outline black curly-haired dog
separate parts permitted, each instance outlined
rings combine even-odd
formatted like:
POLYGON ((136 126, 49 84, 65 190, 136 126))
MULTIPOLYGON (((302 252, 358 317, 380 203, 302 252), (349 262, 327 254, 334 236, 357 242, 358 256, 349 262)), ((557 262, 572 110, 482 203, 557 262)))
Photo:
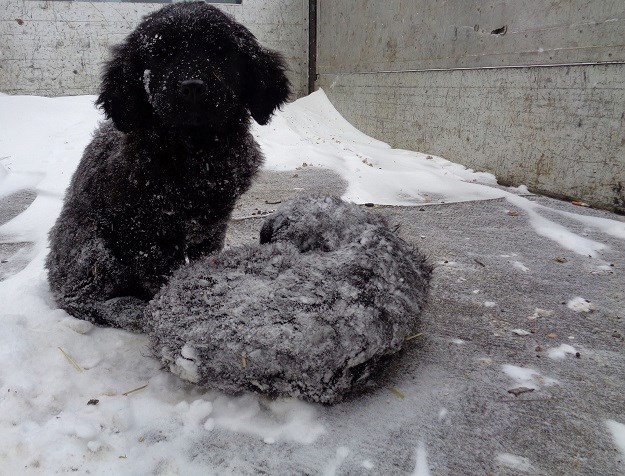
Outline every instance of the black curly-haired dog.
POLYGON ((428 293, 431 268, 421 253, 394 233, 384 218, 333 197, 301 197, 282 206, 264 222, 261 234, 261 244, 235 247, 182 266, 148 305, 146 329, 151 338, 153 351, 170 370, 184 379, 201 385, 233 392, 246 390, 274 395, 288 395, 318 402, 335 403, 367 382, 368 378, 383 366, 384 359, 400 350, 408 336, 418 331, 419 321, 428 293))
POLYGON ((46 263, 52 292, 59 306, 74 316, 100 324, 139 329, 143 309, 174 269, 184 263, 222 248, 228 219, 238 198, 249 186, 264 158, 249 131, 251 117, 261 124, 267 123, 273 112, 287 100, 289 93, 285 62, 279 54, 261 47, 250 31, 216 8, 200 2, 169 5, 145 17, 124 43, 114 48, 112 58, 105 67, 100 95, 97 100, 109 120, 102 123, 87 148, 68 189, 62 211, 50 234, 50 251, 46 263))

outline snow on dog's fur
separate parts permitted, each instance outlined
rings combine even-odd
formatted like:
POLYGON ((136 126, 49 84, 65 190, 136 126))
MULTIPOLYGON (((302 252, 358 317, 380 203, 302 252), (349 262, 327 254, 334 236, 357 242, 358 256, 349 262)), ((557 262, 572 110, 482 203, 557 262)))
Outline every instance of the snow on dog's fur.
POLYGON ((113 49, 113 56, 105 68, 98 103, 110 119, 101 124, 87 148, 69 187, 61 214, 50 234, 50 252, 46 262, 51 288, 59 306, 74 316, 100 324, 140 329, 144 304, 155 294, 173 270, 189 259, 193 260, 222 248, 228 219, 237 199, 249 186, 262 161, 261 152, 249 132, 250 116, 261 124, 267 123, 275 109, 285 102, 289 94, 284 61, 280 55, 261 46, 247 29, 216 8, 200 2, 169 5, 147 16, 122 44, 113 49))
POLYGON ((329 198, 301 198, 283 206, 265 221, 261 234, 261 244, 230 249, 180 268, 147 308, 147 328, 152 340, 154 353, 176 374, 198 384, 235 392, 247 390, 277 395, 289 395, 326 403, 338 402, 349 392, 363 384, 384 358, 400 350, 407 336, 416 332, 427 294, 430 270, 422 255, 390 230, 383 218, 337 199, 329 198))

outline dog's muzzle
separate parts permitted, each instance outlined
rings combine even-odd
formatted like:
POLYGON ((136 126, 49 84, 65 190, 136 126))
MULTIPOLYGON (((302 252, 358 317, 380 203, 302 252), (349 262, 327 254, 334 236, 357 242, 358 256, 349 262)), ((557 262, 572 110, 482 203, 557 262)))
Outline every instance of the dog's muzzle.
POLYGON ((188 105, 195 105, 205 99, 208 89, 206 84, 203 80, 197 79, 189 79, 181 82, 179 88, 179 92, 181 96, 183 101, 188 105))

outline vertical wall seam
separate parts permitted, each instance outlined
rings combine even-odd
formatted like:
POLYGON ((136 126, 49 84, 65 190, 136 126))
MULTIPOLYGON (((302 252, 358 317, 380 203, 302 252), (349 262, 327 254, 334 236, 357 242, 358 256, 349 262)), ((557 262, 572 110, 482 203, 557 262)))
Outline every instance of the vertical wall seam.
POLYGON ((309 0, 309 25, 308 32, 309 30, 308 53, 308 92, 309 94, 315 91, 315 85, 317 77, 317 7, 317 0, 309 0))

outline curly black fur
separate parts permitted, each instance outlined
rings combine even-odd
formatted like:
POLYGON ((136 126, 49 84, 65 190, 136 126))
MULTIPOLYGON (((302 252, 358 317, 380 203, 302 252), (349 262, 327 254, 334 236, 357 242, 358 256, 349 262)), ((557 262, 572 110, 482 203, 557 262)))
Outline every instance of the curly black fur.
POLYGON ((198 384, 234 392, 248 390, 277 395, 288 395, 325 403, 335 403, 366 382, 369 376, 380 367, 381 359, 400 350, 407 336, 417 331, 419 318, 426 300, 431 270, 423 255, 392 232, 383 218, 331 197, 323 198, 301 198, 283 206, 263 224, 262 239, 264 244, 234 248, 215 254, 179 269, 151 302, 146 311, 148 332, 154 353, 176 374, 198 384))
POLYGON ((51 288, 59 306, 75 316, 100 324, 139 329, 144 305, 158 290, 172 271, 188 259, 192 260, 222 248, 228 219, 238 197, 247 190, 263 159, 260 150, 249 132, 250 116, 261 124, 267 123, 273 112, 287 100, 289 92, 285 61, 278 53, 263 48, 248 30, 218 9, 201 2, 171 4, 147 16, 122 44, 113 49, 113 57, 105 67, 100 95, 97 100, 109 120, 102 123, 87 148, 69 187, 61 214, 50 233, 50 252, 46 262, 51 288))

